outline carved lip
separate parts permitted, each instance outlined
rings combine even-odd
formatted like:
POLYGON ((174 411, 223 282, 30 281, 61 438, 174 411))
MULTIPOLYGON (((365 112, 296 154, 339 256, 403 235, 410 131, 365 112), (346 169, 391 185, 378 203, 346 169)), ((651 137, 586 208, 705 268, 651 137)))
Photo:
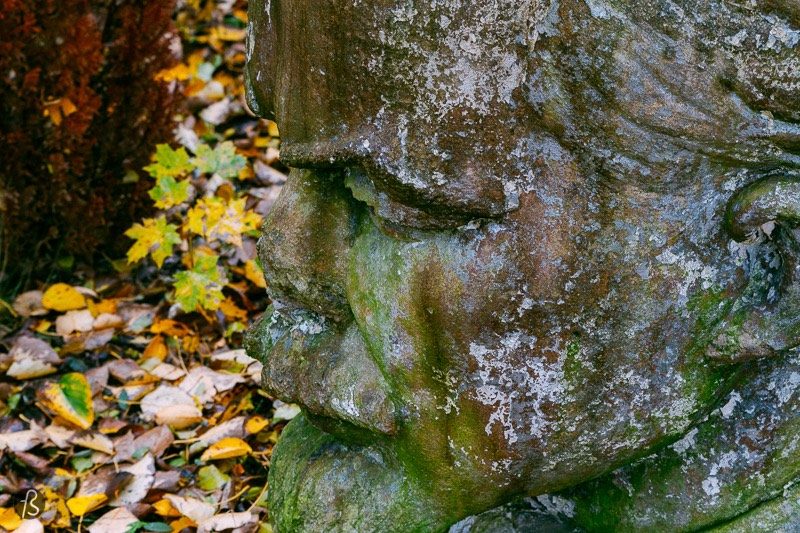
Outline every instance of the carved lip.
POLYGON ((312 413, 345 421, 377 433, 392 434, 396 433, 395 407, 390 397, 388 384, 370 355, 357 325, 352 323, 341 330, 331 326, 323 319, 305 310, 286 311, 279 309, 265 315, 251 330, 248 348, 263 364, 263 385, 267 391, 285 401, 297 403, 312 413))

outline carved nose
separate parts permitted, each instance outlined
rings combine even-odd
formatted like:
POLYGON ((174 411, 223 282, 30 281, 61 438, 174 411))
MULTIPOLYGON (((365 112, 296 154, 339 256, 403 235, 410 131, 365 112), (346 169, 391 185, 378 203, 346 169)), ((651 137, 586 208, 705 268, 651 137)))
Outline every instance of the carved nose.
POLYGON ((345 287, 349 255, 355 224, 355 202, 343 183, 344 179, 340 171, 325 171, 293 169, 282 191, 265 223, 259 245, 259 254, 268 283, 271 297, 285 303, 301 306, 337 321, 349 320, 352 315, 346 298, 345 287))

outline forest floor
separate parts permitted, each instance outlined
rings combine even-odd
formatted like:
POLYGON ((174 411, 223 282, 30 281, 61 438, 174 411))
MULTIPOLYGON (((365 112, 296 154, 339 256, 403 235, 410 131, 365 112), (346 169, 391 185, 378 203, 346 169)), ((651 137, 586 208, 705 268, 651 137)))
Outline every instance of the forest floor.
POLYGON ((128 257, 114 261, 116 274, 100 276, 75 266, 71 283, 40 283, 38 288, 0 305, 4 326, 0 327, 0 530, 31 532, 56 529, 102 533, 149 531, 267 531, 266 483, 271 451, 285 422, 298 412, 298 407, 271 400, 259 387, 261 365, 241 350, 243 332, 267 305, 264 280, 254 252, 257 230, 285 180, 278 158, 278 132, 273 123, 253 117, 244 103, 243 70, 245 59, 246 5, 242 0, 203 2, 184 1, 176 16, 182 60, 176 67, 159 73, 160 82, 171 83, 188 98, 183 114, 176 117, 174 143, 153 148, 153 163, 129 179, 151 179, 156 216, 137 223, 125 234, 131 245, 128 257))

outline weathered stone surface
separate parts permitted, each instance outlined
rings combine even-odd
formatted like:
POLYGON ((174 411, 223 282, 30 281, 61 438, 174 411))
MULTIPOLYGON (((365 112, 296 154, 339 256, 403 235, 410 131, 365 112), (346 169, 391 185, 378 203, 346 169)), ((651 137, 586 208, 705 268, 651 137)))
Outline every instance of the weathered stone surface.
POLYGON ((264 228, 259 250, 276 308, 251 332, 248 351, 264 361, 265 386, 275 395, 304 405, 305 417, 291 424, 275 452, 270 484, 271 514, 279 532, 344 530, 443 531, 469 516, 478 531, 546 520, 535 511, 489 511, 523 496, 552 495, 575 506, 559 518, 591 530, 693 530, 763 512, 800 473, 795 453, 794 393, 780 386, 800 373, 792 349, 800 344, 800 11, 795 0, 729 2, 725 0, 405 0, 251 0, 248 51, 249 99, 254 110, 279 122, 283 161, 294 168, 264 228))

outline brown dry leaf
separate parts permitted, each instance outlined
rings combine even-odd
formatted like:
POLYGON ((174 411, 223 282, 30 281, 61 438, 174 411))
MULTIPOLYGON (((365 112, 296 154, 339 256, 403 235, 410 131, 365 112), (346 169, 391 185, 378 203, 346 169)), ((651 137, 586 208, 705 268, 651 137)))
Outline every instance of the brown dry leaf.
POLYGON ((95 330, 102 330, 110 328, 120 328, 124 326, 124 322, 120 316, 110 313, 101 313, 98 315, 94 315, 95 319, 92 327, 95 330))
POLYGON ((163 495, 172 505, 176 509, 184 516, 197 523, 202 522, 215 514, 215 507, 208 503, 195 498, 185 497, 169 494, 163 495))
POLYGON ((28 519, 22 521, 19 527, 15 529, 15 533, 44 533, 44 527, 42 523, 39 519, 28 519))
POLYGON ((177 430, 184 429, 196 424, 202 421, 202 413, 196 406, 182 405, 174 405, 162 409, 157 412, 155 416, 156 423, 161 424, 165 424, 177 430))
POLYGON ((118 507, 104 514, 88 528, 88 533, 111 533, 128 531, 131 525, 138 522, 137 517, 130 512, 126 507, 118 507))
POLYGON ((103 434, 113 434, 118 432, 128 426, 128 422, 124 420, 119 419, 115 418, 104 418, 99 421, 98 426, 98 430, 103 434))
POLYGON ((252 449, 246 442, 239 438, 231 437, 222 439, 209 447, 200 457, 201 461, 226 459, 244 456, 252 452, 252 449))
POLYGON ((246 433, 244 428, 245 416, 239 416, 211 428, 204 433, 199 437, 197 442, 191 444, 189 448, 189 453, 194 454, 223 439, 232 437, 241 438, 245 437, 246 433))
POLYGON ((218 514, 199 523, 197 533, 208 533, 226 531, 245 527, 256 523, 257 519, 256 514, 249 512, 230 512, 218 514))
POLYGON ((148 453, 135 464, 120 469, 120 472, 132 474, 133 478, 119 493, 116 497, 107 503, 113 507, 128 506, 138 503, 144 499, 153 484, 155 477, 155 463, 152 455, 148 453))
POLYGON ((186 392, 177 387, 166 385, 161 385, 141 400, 140 406, 143 418, 147 420, 155 420, 161 424, 166 424, 179 429, 189 426, 202 420, 202 413, 193 400, 186 392))
POLYGON ((174 439, 172 432, 165 426, 161 425, 153 428, 137 437, 133 442, 133 450, 147 449, 154 457, 158 457, 173 443, 174 439))
POLYGON ((31 336, 24 335, 17 338, 6 359, 13 361, 7 371, 7 375, 21 380, 39 377, 50 374, 56 371, 56 367, 62 361, 49 344, 42 340, 31 336))
POLYGON ((43 307, 42 302, 43 295, 42 291, 36 290, 21 293, 14 301, 12 305, 15 312, 24 317, 37 316, 47 314, 48 311, 43 307))
POLYGON ((237 385, 246 381, 243 377, 238 375, 220 372, 215 371, 207 367, 199 367, 192 368, 179 386, 181 390, 196 398, 203 405, 210 404, 214 399, 217 394, 229 391, 237 385))
POLYGON ((72 438, 76 433, 75 429, 56 423, 52 423, 44 429, 45 433, 51 442, 61 449, 67 448, 71 446, 70 442, 72 438))
POLYGON ((94 318, 88 309, 82 309, 69 311, 56 319, 56 332, 60 335, 65 337, 75 332, 85 333, 93 330, 94 318))
POLYGON ((186 372, 182 369, 173 365, 165 363, 161 363, 150 370, 151 374, 163 380, 170 381, 175 381, 185 376, 186 372))
POLYGON ((14 452, 25 452, 40 444, 48 442, 48 437, 46 432, 39 426, 35 422, 31 422, 31 429, 8 433, 0 434, 0 450, 8 449, 14 452))
POLYGON ((84 431, 73 436, 71 442, 75 445, 104 453, 110 455, 114 454, 114 447, 113 443, 109 438, 102 434, 89 431, 84 431))
POLYGON ((19 380, 25 380, 37 378, 52 374, 57 371, 56 367, 46 362, 36 359, 31 358, 13 362, 7 371, 7 375, 19 380))
POLYGON ((260 385, 263 367, 262 363, 246 354, 245 349, 238 349, 216 353, 211 355, 211 361, 218 367, 227 371, 241 374, 248 378, 253 384, 260 385))
POLYGON ((57 283, 46 290, 42 297, 42 305, 44 308, 60 312, 81 309, 86 307, 86 300, 83 294, 73 287, 64 283, 57 283))

